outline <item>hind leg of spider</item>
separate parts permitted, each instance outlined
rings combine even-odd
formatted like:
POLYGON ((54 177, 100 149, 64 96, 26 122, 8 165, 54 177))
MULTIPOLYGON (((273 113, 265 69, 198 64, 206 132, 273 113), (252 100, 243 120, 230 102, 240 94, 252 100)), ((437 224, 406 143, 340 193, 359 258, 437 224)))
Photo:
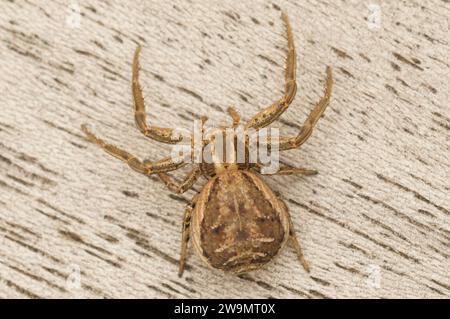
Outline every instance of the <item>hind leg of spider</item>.
POLYGON ((304 257, 300 243, 296 234, 294 230, 293 225, 290 214, 289 214, 287 205, 284 202, 284 201, 279 198, 280 203, 283 205, 287 213, 289 221, 289 237, 299 260, 306 272, 310 273, 310 268, 309 264, 304 257))
POLYGON ((292 222, 290 217, 289 216, 290 226, 290 231, 289 235, 293 246, 299 260, 306 272, 310 273, 310 268, 309 264, 304 257, 300 243, 297 236, 294 231, 292 222))
POLYGON ((294 43, 292 30, 287 15, 283 12, 282 17, 286 27, 288 44, 288 51, 285 70, 285 91, 283 97, 256 115, 247 122, 245 126, 246 129, 252 128, 259 129, 264 127, 270 124, 281 116, 282 113, 287 110, 287 109, 292 102, 296 94, 297 89, 296 80, 296 67, 297 69, 296 61, 297 57, 294 43))
POLYGON ((190 237, 190 227, 191 215, 195 205, 197 199, 197 195, 195 195, 191 202, 185 210, 183 220, 182 228, 181 251, 179 263, 179 267, 178 276, 181 277, 184 271, 186 262, 187 254, 187 248, 190 237))
POLYGON ((81 127, 83 131, 86 135, 87 140, 101 147, 105 151, 111 155, 127 163, 129 167, 138 172, 142 173, 146 175, 163 172, 172 171, 181 167, 188 164, 181 159, 173 159, 172 157, 168 157, 161 160, 150 162, 146 162, 144 163, 134 156, 126 151, 119 148, 113 145, 107 143, 103 140, 97 137, 87 129, 86 125, 82 125, 81 127))
POLYGON ((287 150, 297 148, 301 146, 310 136, 316 124, 324 112, 329 103, 331 96, 333 80, 332 75, 331 67, 328 66, 326 70, 327 72, 327 76, 325 84, 324 94, 320 101, 316 105, 308 117, 305 121, 297 136, 293 137, 280 136, 278 143, 279 150, 287 150))
POLYGON ((176 182, 175 180, 165 173, 158 173, 158 175, 168 188, 172 191, 177 194, 181 194, 185 192, 193 186, 193 185, 197 180, 201 173, 200 169, 197 165, 193 170, 188 173, 188 174, 181 183, 176 182))
POLYGON ((139 56, 141 49, 139 45, 135 51, 132 68, 132 93, 134 101, 135 123, 139 130, 146 136, 157 141, 170 144, 174 144, 179 142, 184 138, 179 134, 175 134, 174 129, 155 126, 148 126, 146 122, 146 117, 144 101, 142 90, 139 83, 139 56))

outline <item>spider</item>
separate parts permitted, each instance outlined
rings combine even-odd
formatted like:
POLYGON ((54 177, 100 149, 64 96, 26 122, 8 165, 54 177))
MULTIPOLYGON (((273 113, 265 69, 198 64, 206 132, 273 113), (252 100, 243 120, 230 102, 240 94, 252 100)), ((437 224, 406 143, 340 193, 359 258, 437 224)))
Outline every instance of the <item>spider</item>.
MULTIPOLYGON (((181 254, 179 262, 179 276, 183 274, 187 255, 188 243, 191 237, 196 252, 204 262, 213 268, 236 274, 240 274, 261 268, 274 258, 289 239, 292 244, 299 260, 306 271, 310 271, 309 263, 305 259, 286 205, 282 200, 261 178, 264 166, 259 163, 249 163, 246 156, 245 163, 230 162, 196 163, 181 183, 166 174, 189 164, 176 158, 168 157, 155 161, 142 161, 128 152, 108 143, 97 137, 82 125, 86 138, 110 154, 125 162, 134 170, 146 175, 157 174, 162 181, 171 191, 180 194, 191 188, 201 175, 208 180, 185 209, 182 225, 181 254)), ((283 97, 251 118, 244 126, 244 132, 251 129, 259 130, 269 125, 281 116, 287 109, 296 95, 296 55, 292 30, 287 15, 283 12, 282 17, 287 31, 288 50, 285 71, 285 91, 283 97)), ((139 56, 142 47, 138 46, 135 52, 132 67, 132 93, 134 100, 134 114, 137 127, 146 137, 166 144, 178 144, 182 138, 174 133, 174 129, 149 125, 147 123, 143 96, 139 82, 139 56)), ((269 142, 269 146, 277 146, 279 150, 289 150, 298 148, 306 142, 330 101, 333 81, 331 67, 327 66, 323 96, 310 113, 296 136, 280 136, 278 140, 269 142)), ((317 175, 316 170, 286 166, 281 166, 275 174, 284 175, 298 174, 305 175, 317 175)), ((240 118, 234 107, 229 107, 228 112, 232 120, 231 128, 236 128, 240 122, 240 118)), ((203 149, 211 140, 202 141, 203 149)), ((207 117, 202 117, 203 124, 207 117)))

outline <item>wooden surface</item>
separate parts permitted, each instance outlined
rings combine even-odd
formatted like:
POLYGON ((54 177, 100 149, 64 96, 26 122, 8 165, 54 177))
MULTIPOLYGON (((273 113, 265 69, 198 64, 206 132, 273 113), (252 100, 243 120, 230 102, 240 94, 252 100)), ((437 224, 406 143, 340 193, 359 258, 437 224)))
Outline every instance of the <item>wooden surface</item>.
MULTIPOLYGON (((151 297, 258 297, 267 298, 429 297, 448 298, 450 294, 450 134, 448 13, 450 8, 448 0, 384 1, 378 8, 375 1, 261 1, 257 2, 237 1, 134 1, 80 1, 77 18, 77 1, 4 1, 0 1, 0 89, 1 93, 0 134, 0 298, 9 297, 151 297), (281 159, 286 163, 320 170, 318 177, 264 177, 268 184, 285 198, 312 271, 305 274, 289 245, 268 268, 237 278, 207 269, 191 250, 184 278, 177 278, 182 213, 193 192, 180 196, 171 194, 157 179, 144 177, 84 140, 79 126, 86 122, 99 135, 141 157, 153 160, 169 153, 170 147, 144 138, 134 126, 130 85, 132 55, 138 43, 143 46, 141 77, 150 121, 158 125, 191 128, 193 120, 206 113, 214 125, 230 123, 225 108, 234 104, 245 121, 282 95, 286 41, 280 8, 290 15, 298 54, 298 91, 296 101, 275 125, 293 135, 321 95, 326 65, 333 66, 335 83, 332 101, 309 141, 299 150, 284 152, 281 159)), ((201 189, 202 179, 194 189, 201 189)))

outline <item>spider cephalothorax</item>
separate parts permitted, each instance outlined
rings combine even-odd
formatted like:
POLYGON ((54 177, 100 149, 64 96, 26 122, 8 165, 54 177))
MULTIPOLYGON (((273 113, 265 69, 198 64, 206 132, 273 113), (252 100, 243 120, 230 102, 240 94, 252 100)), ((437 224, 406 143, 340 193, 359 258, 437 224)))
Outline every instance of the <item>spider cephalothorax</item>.
MULTIPOLYGON (((263 181, 260 176, 264 166, 257 162, 249 162, 247 156, 240 162, 233 160, 226 163, 218 160, 207 163, 193 163, 193 168, 181 183, 174 181, 167 173, 189 164, 189 162, 172 156, 156 161, 142 161, 125 151, 105 142, 93 135, 83 124, 82 128, 88 139, 98 145, 112 155, 127 163, 131 168, 146 175, 157 174, 169 189, 179 194, 191 188, 199 176, 204 175, 208 180, 199 193, 195 195, 185 211, 182 227, 182 237, 179 276, 183 273, 186 257, 188 240, 192 238, 193 244, 199 256, 209 265, 215 268, 234 273, 241 273, 260 268, 271 260, 280 250, 287 240, 291 240, 300 261, 305 269, 309 272, 309 265, 304 259, 298 239, 294 232, 287 206, 263 181)), ((296 55, 292 32, 287 15, 282 15, 287 30, 288 50, 285 74, 285 93, 283 97, 253 117, 243 126, 244 132, 263 129, 277 119, 288 108, 296 93, 296 55)), ((147 125, 143 96, 138 80, 140 47, 137 47, 134 57, 132 71, 132 92, 134 100, 135 121, 138 128, 145 136, 163 143, 178 144, 182 138, 173 129, 147 125)), ((331 68, 327 66, 327 76, 324 95, 311 112, 296 136, 281 136, 277 139, 270 139, 268 145, 270 149, 288 150, 300 147, 310 136, 314 127, 329 103, 332 86, 331 68)), ((289 175, 293 174, 314 175, 318 171, 282 165, 275 174, 289 175)), ((232 128, 239 126, 240 118, 234 108, 229 108, 228 112, 232 119, 232 128)), ((212 142, 202 140, 202 149, 212 142)), ((203 116, 202 123, 207 119, 203 116)))

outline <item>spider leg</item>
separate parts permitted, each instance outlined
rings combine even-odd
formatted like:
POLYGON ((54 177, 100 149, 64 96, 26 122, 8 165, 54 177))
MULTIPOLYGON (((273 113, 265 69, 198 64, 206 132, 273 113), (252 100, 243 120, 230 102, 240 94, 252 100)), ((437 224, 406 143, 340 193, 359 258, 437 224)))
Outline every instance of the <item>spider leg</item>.
POLYGON ((310 273, 310 268, 309 263, 305 260, 300 243, 296 234, 295 233, 292 222, 291 217, 288 212, 288 208, 286 204, 279 198, 280 203, 283 205, 286 210, 288 216, 289 222, 289 234, 291 242, 299 260, 306 272, 310 273))
POLYGON ((189 173, 184 179, 181 183, 179 183, 175 181, 170 176, 165 173, 158 173, 158 175, 168 188, 175 193, 180 194, 184 193, 185 192, 193 186, 193 185, 197 180, 201 173, 200 168, 197 166, 189 172, 189 173))
POLYGON ((283 97, 262 111, 257 114, 246 123, 245 128, 247 129, 252 128, 257 129, 262 128, 270 124, 278 118, 289 106, 293 100, 297 91, 296 78, 296 63, 297 58, 294 43, 292 30, 287 15, 283 12, 282 17, 286 27, 288 44, 288 51, 285 70, 285 93, 283 97))
POLYGON ((232 128, 237 128, 240 122, 240 117, 235 108, 233 107, 229 107, 227 110, 228 113, 232 119, 232 128))
POLYGON ((324 112, 329 103, 331 95, 333 82, 332 73, 331 67, 328 66, 326 70, 327 74, 327 78, 326 78, 324 94, 320 101, 318 102, 305 121, 297 136, 294 137, 280 136, 278 142, 279 150, 287 150, 297 148, 301 146, 310 136, 314 127, 324 112))
POLYGON ((295 251, 299 260, 306 272, 310 273, 310 268, 309 264, 304 257, 300 243, 296 234, 293 228, 293 224, 290 217, 289 216, 290 228, 290 238, 295 251))
POLYGON ((173 144, 177 143, 181 141, 183 137, 177 134, 174 134, 174 130, 170 128, 159 127, 155 126, 148 126, 146 122, 146 116, 145 109, 144 100, 141 88, 139 82, 139 56, 141 49, 139 45, 135 51, 132 68, 132 93, 134 100, 135 121, 136 125, 141 132, 146 136, 150 138, 164 143, 173 144))
POLYGON ((142 173, 146 175, 163 172, 172 171, 188 164, 181 159, 183 158, 175 159, 168 157, 157 161, 151 162, 146 162, 144 163, 137 158, 133 155, 113 145, 107 143, 90 132, 85 125, 80 126, 86 135, 87 140, 96 144, 109 154, 125 162, 134 170, 138 172, 142 173))
POLYGON ((187 247, 190 237, 190 227, 191 215, 195 205, 197 199, 197 195, 195 195, 191 202, 185 210, 183 219, 182 230, 181 251, 179 265, 179 269, 178 276, 181 277, 184 271, 186 262, 187 254, 187 247))
MULTIPOLYGON (((288 165, 283 165, 285 166, 281 166, 277 172, 272 174, 264 174, 267 175, 286 175, 299 174, 307 176, 315 175, 318 174, 318 171, 299 167, 295 167, 288 165)), ((257 172, 262 173, 263 166, 260 164, 255 164, 257 165, 253 167, 257 172)))

